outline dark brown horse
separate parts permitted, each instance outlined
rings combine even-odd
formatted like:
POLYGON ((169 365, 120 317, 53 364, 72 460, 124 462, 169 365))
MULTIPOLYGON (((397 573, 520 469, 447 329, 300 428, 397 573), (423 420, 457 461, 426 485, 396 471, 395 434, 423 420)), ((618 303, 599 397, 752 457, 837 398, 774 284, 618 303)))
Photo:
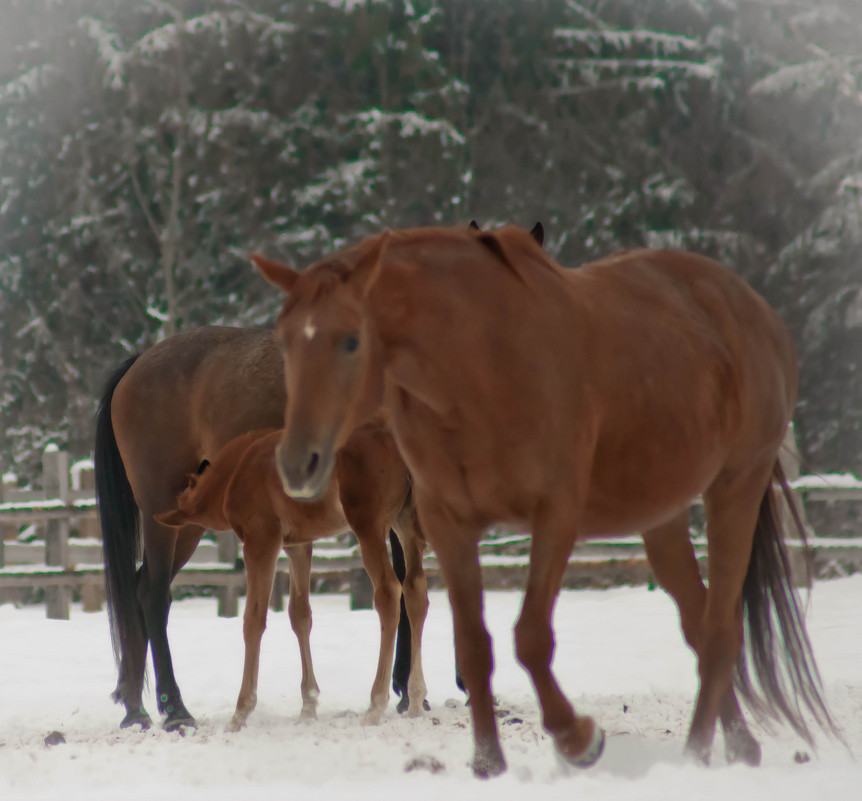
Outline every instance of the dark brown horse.
MULTIPOLYGON (((177 508, 155 516, 158 522, 174 527, 193 524, 219 530, 232 529, 242 541, 247 580, 247 598, 244 617, 245 656, 243 678, 235 712, 227 730, 239 731, 256 705, 260 646, 279 553, 283 547, 290 560, 291 572, 289 615, 300 645, 302 664, 302 717, 315 717, 319 690, 313 674, 309 638, 311 626, 310 592, 311 542, 353 530, 359 541, 363 562, 375 588, 375 598, 396 595, 395 588, 383 586, 393 580, 385 543, 386 532, 393 526, 401 538, 413 570, 425 547, 414 521, 414 511, 410 498, 410 479, 391 436, 380 421, 361 426, 338 453, 333 478, 319 500, 303 504, 284 495, 274 453, 283 432, 269 429, 244 434, 225 444, 203 473, 189 475, 189 486, 177 497, 177 508), (374 476, 374 492, 368 497, 368 475, 374 476)), ((371 705, 365 717, 366 723, 378 723, 388 701, 398 605, 391 603, 377 606, 382 628, 378 667, 371 693, 371 705)), ((421 632, 427 607, 427 594, 415 583, 406 585, 415 595, 406 599, 414 636, 409 691, 411 716, 421 714, 426 691, 421 662, 421 632)))
POLYGON ((742 718, 734 686, 755 711, 785 719, 806 740, 812 737, 802 706, 825 728, 833 730, 788 569, 773 481, 789 496, 776 456, 796 402, 797 364, 789 334, 770 307, 738 275, 706 258, 675 251, 631 250, 573 271, 561 270, 522 229, 507 228, 491 233, 454 229, 424 229, 380 234, 319 263, 303 274, 258 258, 260 272, 288 295, 275 331, 289 368, 285 431, 278 456, 287 492, 310 497, 324 488, 337 450, 366 411, 382 405, 413 479, 419 519, 444 573, 453 611, 456 651, 472 706, 476 774, 493 775, 506 769, 491 702, 492 645, 482 618, 482 589, 477 544, 483 530, 498 520, 525 524, 532 532, 531 564, 521 613, 514 630, 516 655, 533 680, 546 728, 562 756, 575 765, 592 764, 602 751, 603 735, 591 718, 577 715, 550 672, 555 640, 550 619, 569 554, 577 538, 642 531, 652 569, 679 606, 684 636, 697 655, 700 684, 687 741, 687 752, 708 762, 717 718, 722 721, 728 757, 757 764, 761 751, 742 718), (701 581, 688 533, 689 503, 703 494, 708 528, 709 588, 701 581), (746 667, 746 653, 761 691, 755 692, 746 667))
MULTIPOLYGON (((124 363, 107 382, 98 413, 95 447, 96 485, 104 547, 105 573, 113 645, 119 665, 119 681, 114 697, 127 709, 122 725, 151 726, 151 719, 141 703, 148 642, 151 646, 156 677, 157 704, 167 730, 195 724, 184 704, 174 675, 166 631, 172 579, 193 554, 204 528, 190 524, 177 529, 160 524, 152 516, 172 509, 190 474, 206 459, 210 459, 231 439, 250 430, 283 426, 285 394, 282 360, 270 330, 208 327, 177 334, 124 363), (136 570, 143 539, 143 563, 136 570)), ((424 573, 411 555, 404 595, 425 594, 424 573)), ((410 652, 399 643, 403 668, 409 668, 410 652)), ((393 558, 403 558, 392 535, 393 558)), ((401 686, 406 691, 406 669, 402 669, 401 686)), ((369 477, 367 492, 374 494, 373 477, 369 477)), ((388 607, 391 597, 376 599, 388 607)))

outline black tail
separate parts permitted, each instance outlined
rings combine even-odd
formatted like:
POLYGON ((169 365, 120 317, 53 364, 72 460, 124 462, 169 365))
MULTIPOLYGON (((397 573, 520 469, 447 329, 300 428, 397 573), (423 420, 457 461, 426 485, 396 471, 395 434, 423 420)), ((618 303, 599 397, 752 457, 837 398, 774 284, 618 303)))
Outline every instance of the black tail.
POLYGON ((118 665, 123 659, 129 668, 139 667, 141 676, 146 657, 146 643, 141 654, 140 638, 132 635, 139 623, 138 604, 136 594, 136 562, 140 545, 140 512, 134 497, 117 444, 112 424, 111 403, 117 385, 137 359, 137 354, 124 362, 108 380, 97 413, 94 457, 96 494, 102 534, 107 603, 113 649, 118 665))
MULTIPOLYGON (((743 589, 743 599, 746 622, 746 640, 733 682, 752 712, 759 718, 783 719, 812 746, 813 736, 803 713, 804 706, 820 727, 843 741, 824 700, 822 685, 804 622, 804 614, 792 582, 791 567, 781 530, 782 516, 776 491, 771 485, 762 500, 754 537, 751 558, 743 589), (757 689, 748 672, 746 650, 750 656, 757 689), (777 631, 772 619, 778 622, 777 631)), ((779 485, 806 556, 808 552, 805 529, 780 464, 776 463, 773 478, 779 485)))
MULTIPOLYGON (((407 698, 407 689, 411 660, 411 631, 404 598, 402 593, 400 604, 400 614, 392 676, 392 686, 395 693, 403 698, 407 698)), ((403 583, 406 575, 406 564, 402 547, 394 531, 390 530, 389 537, 394 571, 399 581, 403 583)))

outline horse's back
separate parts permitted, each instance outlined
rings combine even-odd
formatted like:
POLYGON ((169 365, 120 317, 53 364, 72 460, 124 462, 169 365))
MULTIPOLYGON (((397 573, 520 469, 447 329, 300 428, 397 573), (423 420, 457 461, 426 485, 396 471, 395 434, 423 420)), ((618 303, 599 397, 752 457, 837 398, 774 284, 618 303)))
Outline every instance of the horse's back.
POLYGON ((175 492, 187 472, 193 472, 204 458, 211 458, 232 438, 247 431, 281 426, 285 400, 282 363, 269 330, 220 327, 204 327, 180 333, 153 346, 142 354, 116 387, 112 407, 112 417, 119 447, 137 495, 148 487, 170 485, 169 492, 175 492))

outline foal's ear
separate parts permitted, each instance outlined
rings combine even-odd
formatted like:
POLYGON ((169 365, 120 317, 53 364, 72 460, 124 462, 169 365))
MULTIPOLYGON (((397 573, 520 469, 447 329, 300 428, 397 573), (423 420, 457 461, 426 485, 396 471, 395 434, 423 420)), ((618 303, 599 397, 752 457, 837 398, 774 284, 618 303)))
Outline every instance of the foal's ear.
POLYGON ((539 246, 542 247, 544 240, 544 231, 543 226, 541 222, 536 222, 536 223, 529 233, 539 246))
POLYGON ((471 220, 468 226, 469 229, 474 230, 479 230, 480 228, 476 220, 471 220))
POLYGON ((179 527, 188 522, 188 518, 185 513, 179 509, 175 509, 171 511, 154 515, 155 520, 160 523, 172 527, 179 527))
POLYGON ((282 290, 285 294, 289 294, 300 274, 288 266, 267 258, 258 254, 250 254, 249 259, 262 276, 272 285, 282 290))

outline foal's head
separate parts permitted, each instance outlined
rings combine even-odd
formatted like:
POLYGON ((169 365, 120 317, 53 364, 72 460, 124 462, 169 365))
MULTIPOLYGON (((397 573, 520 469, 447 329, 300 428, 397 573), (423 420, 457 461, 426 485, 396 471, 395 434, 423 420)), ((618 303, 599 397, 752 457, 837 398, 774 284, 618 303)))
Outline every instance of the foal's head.
POLYGON ((386 234, 365 241, 337 257, 320 262, 301 274, 286 266, 260 256, 251 256, 252 262, 266 279, 285 293, 286 298, 274 332, 275 340, 283 356, 287 400, 284 435, 276 450, 276 464, 286 493, 297 500, 313 500, 321 496, 327 487, 334 466, 335 454, 354 430, 376 412, 382 399, 382 371, 378 363, 375 339, 367 325, 363 310, 362 286, 379 261, 386 234))

